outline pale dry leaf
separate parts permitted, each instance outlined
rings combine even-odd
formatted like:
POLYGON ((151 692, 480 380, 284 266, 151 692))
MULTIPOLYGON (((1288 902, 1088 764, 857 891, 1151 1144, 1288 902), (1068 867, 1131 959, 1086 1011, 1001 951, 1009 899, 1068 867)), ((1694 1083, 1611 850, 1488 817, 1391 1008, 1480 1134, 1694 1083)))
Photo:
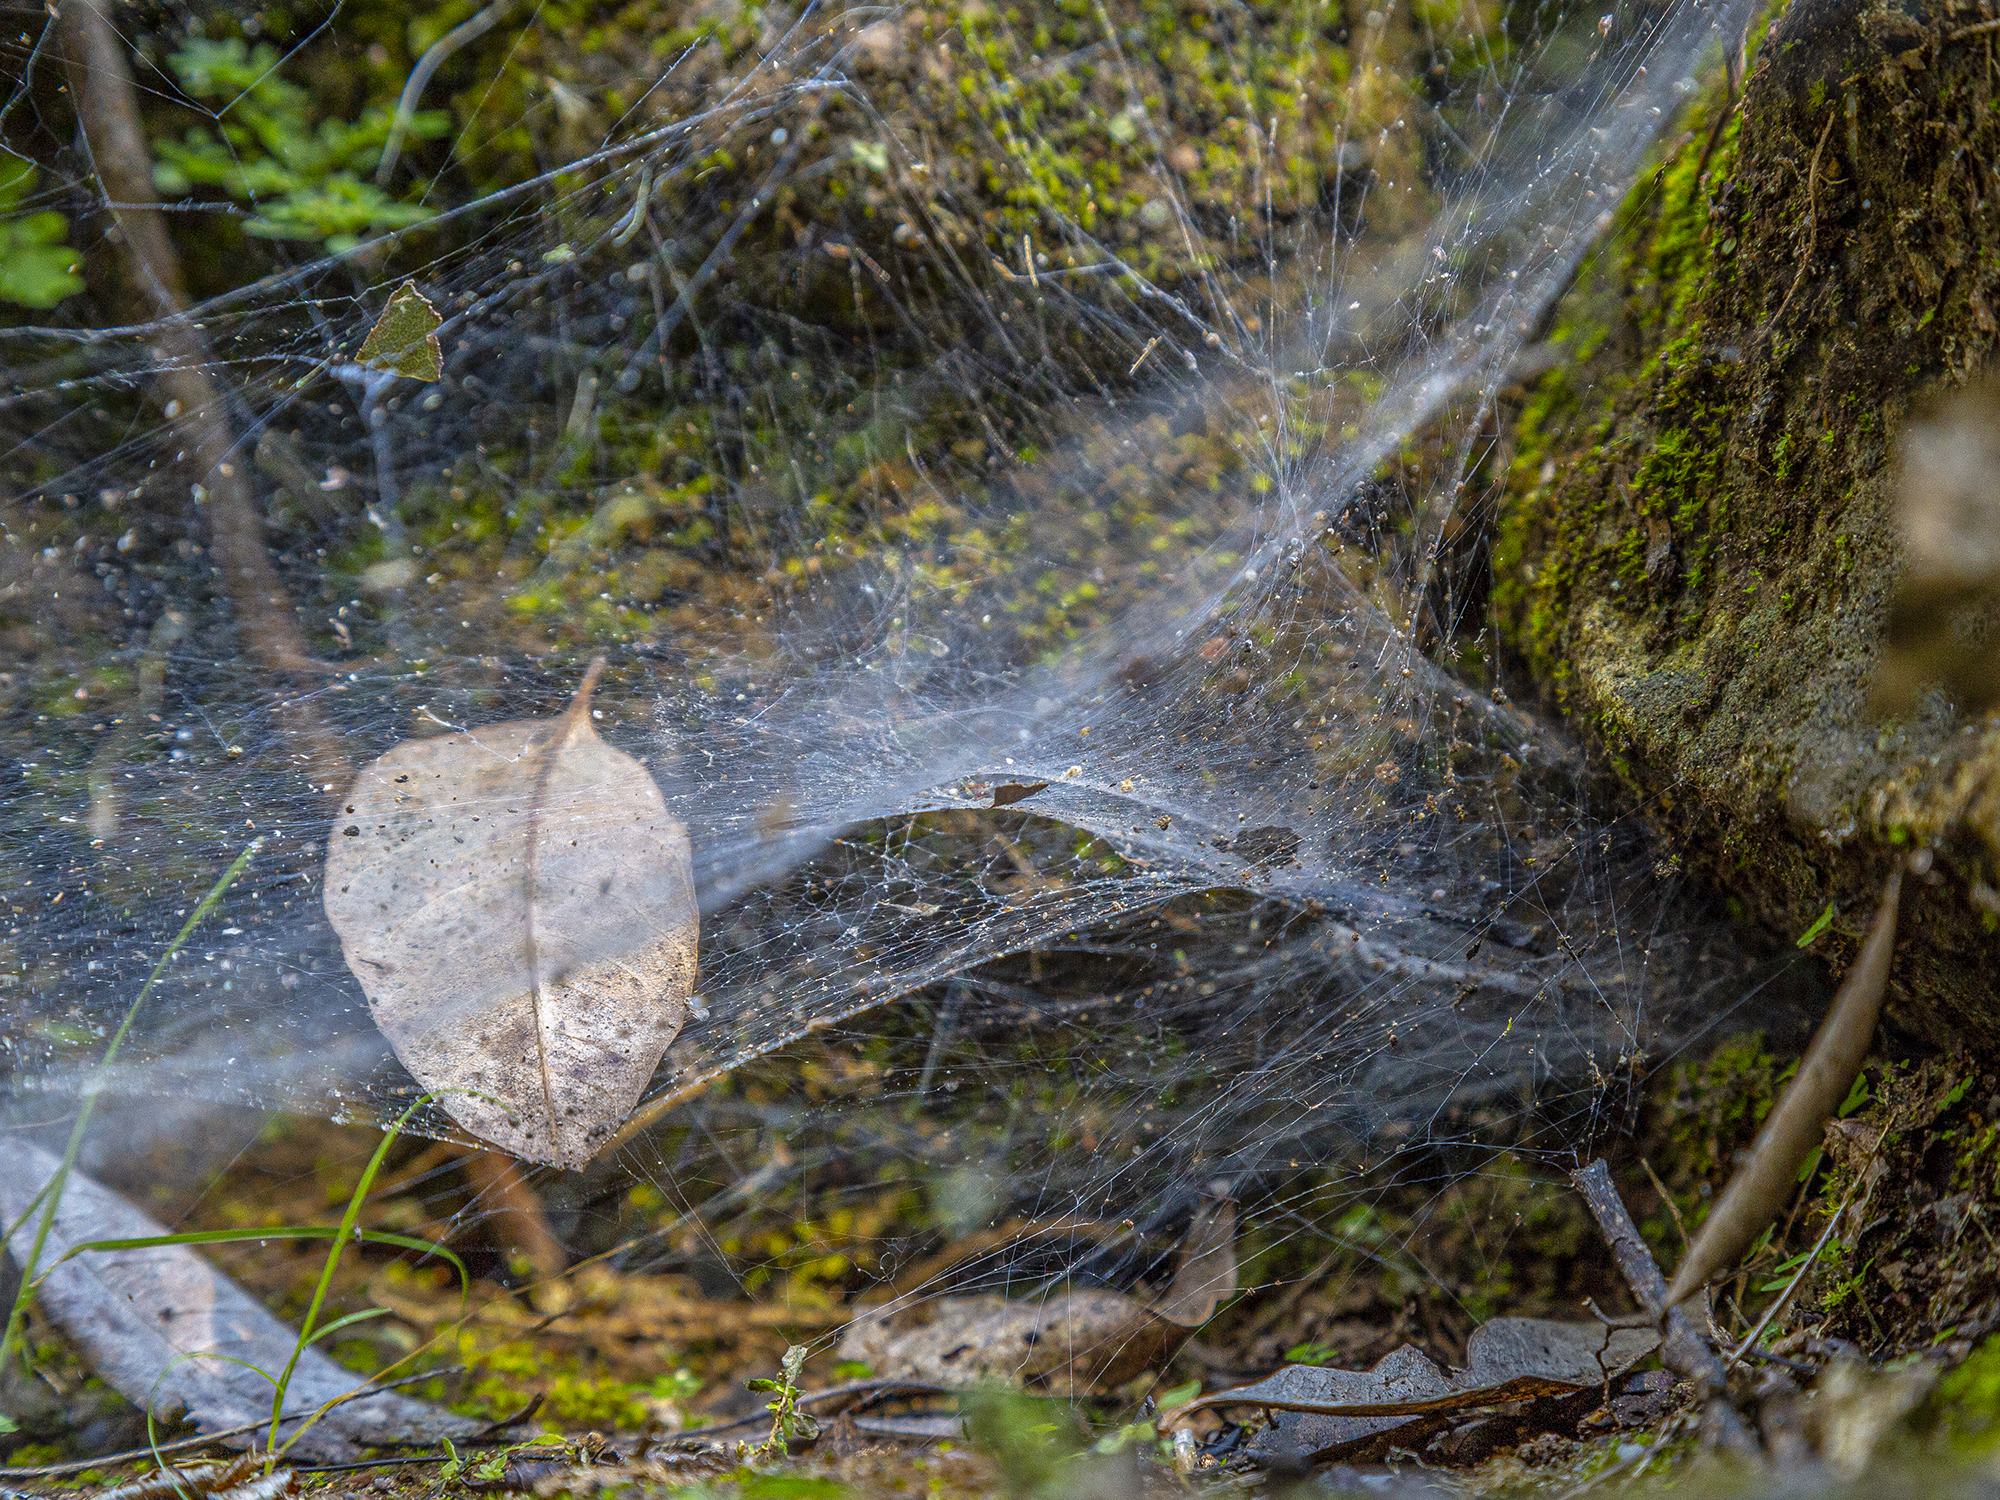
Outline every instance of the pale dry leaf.
POLYGON ((869 1313, 849 1324, 837 1349, 839 1358, 865 1363, 880 1376, 920 1380, 954 1388, 994 1381, 1070 1397, 1104 1393, 1147 1370, 1159 1368, 1236 1287, 1235 1211, 1228 1197, 1214 1197, 1196 1211, 1173 1283, 1157 1303, 1105 1288, 1080 1288, 1040 1299, 1011 1300, 995 1295, 935 1298, 900 1310, 869 1313))
POLYGON ((2000 581, 2000 385, 1983 381, 1916 415, 1902 434, 1898 527, 1907 554, 1909 579, 1919 584, 1954 583, 1989 585, 2000 581))
POLYGON ((1497 1318, 1475 1329, 1468 1341, 1466 1369, 1447 1372, 1410 1345, 1401 1346, 1364 1372, 1295 1364, 1260 1382, 1209 1394, 1161 1417, 1168 1427, 1205 1408, 1259 1408, 1274 1415, 1270 1447, 1310 1457, 1331 1456, 1400 1428, 1434 1428, 1445 1414, 1543 1396, 1566 1396, 1606 1384, 1658 1347, 1658 1335, 1650 1328, 1613 1328, 1597 1323, 1570 1323, 1534 1318, 1497 1318))
POLYGON ((470 1132, 524 1157, 569 1167, 583 1166, 628 1115, 683 1021, 697 975, 698 916, 687 835, 643 765, 598 738, 588 705, 600 664, 594 664, 569 711, 558 719, 521 720, 399 744, 359 773, 328 839, 325 906, 377 1023, 410 1073, 470 1132))
POLYGON ((1822 1373, 1810 1401, 1808 1424, 1823 1461, 1836 1475, 1851 1481, 1860 1476, 1885 1440, 1897 1432, 1938 1382, 1940 1367, 1922 1360, 1895 1370, 1874 1370, 1852 1359, 1836 1359, 1822 1373))
MULTIPOLYGON (((89 1242, 153 1238, 170 1233, 164 1226, 80 1172, 70 1172, 40 1264, 51 1269, 37 1292, 38 1307, 75 1344, 93 1374, 136 1405, 163 1418, 182 1411, 201 1431, 218 1433, 269 1421, 275 1379, 293 1353, 297 1334, 186 1244, 86 1253, 62 1262, 70 1248, 89 1242)), ((339 1400, 289 1450, 297 1458, 332 1462, 357 1457, 362 1446, 466 1436, 481 1424, 387 1390, 341 1401, 367 1384, 314 1346, 303 1350, 286 1392, 287 1416, 339 1400)), ((7 1243, 18 1263, 25 1263, 42 1216, 27 1209, 60 1166, 59 1157, 15 1136, 0 1153, 0 1225, 22 1220, 7 1243)), ((281 1424, 281 1438, 299 1432, 297 1419, 281 1424)))
POLYGON ((1600 1324, 1503 1317, 1479 1326, 1468 1340, 1466 1369, 1447 1373, 1410 1346, 1402 1346, 1365 1372, 1293 1365, 1258 1383, 1206 1395, 1180 1409, 1183 1415, 1207 1407, 1246 1405, 1346 1416, 1405 1415, 1494 1404, 1541 1395, 1560 1395, 1603 1384, 1657 1348, 1658 1336, 1651 1328, 1617 1328, 1600 1324))
POLYGON ((1965 713, 1977 715, 2000 701, 2000 382, 1987 379, 1916 411, 1901 436, 1897 500, 1898 529, 1907 565, 1889 602, 1881 650, 1869 686, 1868 708, 1875 718, 1913 713, 1932 684, 1942 685, 1965 713))

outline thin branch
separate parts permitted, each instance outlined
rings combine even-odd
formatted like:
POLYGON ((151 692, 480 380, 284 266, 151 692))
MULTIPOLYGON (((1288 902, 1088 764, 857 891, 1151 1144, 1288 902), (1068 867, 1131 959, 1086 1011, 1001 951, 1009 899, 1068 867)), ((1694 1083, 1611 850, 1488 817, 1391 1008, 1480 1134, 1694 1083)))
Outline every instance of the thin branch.
POLYGON ((1757 1441, 1726 1397, 1726 1366, 1683 1311, 1668 1304, 1666 1281, 1613 1183, 1602 1158, 1572 1175, 1572 1179, 1609 1244, 1620 1271, 1641 1307, 1662 1327, 1661 1362, 1670 1371, 1692 1382, 1708 1402, 1710 1419, 1719 1446, 1732 1453, 1753 1457, 1759 1452, 1757 1441))
POLYGON ((1900 865, 1888 878, 1870 932, 1792 1080, 1759 1133, 1748 1161, 1732 1178, 1678 1270, 1666 1297, 1676 1306, 1735 1263, 1782 1210, 1796 1184, 1800 1167, 1820 1143, 1827 1123, 1852 1086, 1871 1047, 1893 958, 1902 872, 1900 865))
POLYGON ((495 0, 490 4, 440 38, 427 49, 413 69, 399 98, 393 122, 374 180, 378 186, 386 186, 398 162, 403 142, 413 122, 417 106, 432 75, 450 56, 487 32, 515 6, 517 0, 495 0))
MULTIPOLYGON (((144 316, 153 318, 158 351, 156 385, 178 443, 198 478, 194 499, 206 510, 213 559, 245 631, 247 653, 256 664, 290 677, 318 671, 304 646, 278 575, 265 546, 262 520, 248 476, 248 456, 238 450, 225 395, 210 374, 213 354, 189 313, 185 283, 150 176, 151 151, 142 125, 124 45, 96 0, 63 0, 57 19, 82 142, 104 197, 125 272, 144 316)), ((315 716, 297 722, 316 784, 345 781, 346 762, 315 716)))

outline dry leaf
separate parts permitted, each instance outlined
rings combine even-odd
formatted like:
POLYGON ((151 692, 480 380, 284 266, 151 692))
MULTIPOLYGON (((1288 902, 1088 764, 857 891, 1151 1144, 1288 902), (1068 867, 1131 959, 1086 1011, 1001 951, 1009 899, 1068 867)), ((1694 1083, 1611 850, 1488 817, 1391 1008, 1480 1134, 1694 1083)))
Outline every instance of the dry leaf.
POLYGON ((1048 1394, 1073 1397, 1104 1392, 1167 1360, 1236 1286, 1234 1205, 1226 1198, 1213 1198, 1196 1212, 1173 1284, 1156 1304, 1108 1288, 1073 1290, 1038 1301, 1011 1301, 995 1295, 937 1298, 894 1313, 872 1313, 850 1323, 838 1347, 838 1358, 863 1362, 879 1375, 962 1387, 990 1380, 1031 1387, 1048 1394))
POLYGON ((1823 1462, 1840 1477, 1852 1481, 1860 1476, 1885 1440, 1896 1433, 1939 1380, 1939 1366, 1921 1361, 1893 1370, 1874 1370, 1852 1359, 1836 1359, 1821 1374, 1810 1401, 1808 1423, 1823 1462))
POLYGON ((992 788, 991 808, 999 809, 1015 804, 1035 795, 1047 787, 1046 780, 1021 783, 1001 783, 992 788))
POLYGON ((407 282, 395 292, 356 354, 356 363, 428 382, 442 379, 441 351, 437 334, 443 319, 412 282, 407 282))
POLYGON ((1268 1446, 1309 1459, 1340 1454, 1365 1441, 1407 1426, 1430 1425, 1440 1414, 1545 1396, 1564 1396, 1604 1385, 1658 1346, 1653 1330, 1524 1318, 1497 1318, 1476 1329, 1468 1340, 1466 1369, 1446 1372, 1410 1345, 1398 1348, 1365 1372, 1296 1365, 1254 1384, 1212 1393, 1162 1416, 1163 1428, 1205 1408, 1252 1407, 1278 1414, 1268 1446))
POLYGON ((97 1491, 90 1500, 193 1500, 197 1497, 215 1497, 219 1500, 272 1500, 296 1488, 295 1476, 290 1469, 278 1469, 267 1475, 260 1474, 264 1457, 252 1450, 227 1463, 202 1463, 180 1466, 170 1464, 138 1479, 97 1491))
MULTIPOLYGON (((168 1229, 79 1172, 71 1171, 39 1264, 53 1267, 36 1294, 41 1311, 76 1344, 93 1373, 133 1403, 163 1418, 183 1410, 201 1431, 214 1433, 269 1422, 274 1380, 292 1355, 297 1334, 185 1244, 86 1253, 56 1266, 72 1247, 93 1241, 163 1237, 168 1229)), ((361 1446, 462 1436, 482 1425, 392 1392, 378 1392, 333 1407, 290 1449, 292 1456, 330 1462, 356 1457, 361 1446)), ((7 1242, 18 1263, 26 1263, 42 1214, 26 1212, 60 1159, 23 1139, 11 1138, 0 1158, 0 1223, 11 1225, 26 1216, 7 1242)), ((286 1393, 286 1411, 304 1412, 355 1391, 366 1383, 313 1346, 302 1352, 286 1393)), ((281 1427, 281 1436, 299 1430, 295 1420, 281 1427)))
POLYGON ((263 1474, 264 1455, 251 1451, 226 1464, 208 1463, 177 1467, 170 1464, 139 1479, 96 1492, 89 1500, 205 1500, 276 1500, 296 1492, 299 1486, 294 1471, 283 1467, 263 1474))
POLYGON ((326 867, 325 907, 378 1024, 409 1071, 467 1130, 524 1157, 566 1166, 582 1166, 629 1114, 683 1020, 697 974, 698 918, 687 835, 643 765, 598 738, 588 710, 598 662, 561 719, 515 721, 398 745, 360 772, 332 829, 326 867))

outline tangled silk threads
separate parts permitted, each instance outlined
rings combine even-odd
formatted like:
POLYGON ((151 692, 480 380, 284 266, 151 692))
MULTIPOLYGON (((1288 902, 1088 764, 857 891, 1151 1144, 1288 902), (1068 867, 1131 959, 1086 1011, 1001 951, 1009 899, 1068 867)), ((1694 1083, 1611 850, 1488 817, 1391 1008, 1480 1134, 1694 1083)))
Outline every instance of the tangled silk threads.
MULTIPOLYGON (((815 9, 765 25, 733 74, 696 46, 633 80, 669 117, 636 109, 604 138, 567 133, 563 169, 473 195, 359 253, 288 263, 198 312, 246 432, 295 604, 332 669, 307 688, 246 672, 215 629, 146 631, 166 604, 201 609, 199 568, 123 569, 117 528, 170 486, 161 417, 113 412, 151 367, 145 330, 8 329, 14 416, 57 467, 11 524, 23 580, 52 594, 93 556, 135 635, 95 678, 37 655, 17 711, 0 863, 13 896, 11 1085, 23 1100, 85 1077, 92 1018, 122 1004, 186 890, 258 832, 272 841, 219 920, 177 962, 119 1074, 132 1091, 371 1118, 410 1096, 328 928, 320 889, 327 795, 294 753, 307 717, 367 761, 396 741, 558 713, 590 648, 610 654, 592 725, 654 779, 692 847, 703 947, 690 1014, 608 1162, 670 1173, 645 1132, 712 1081, 806 1041, 863 1055, 905 1023, 920 1033, 871 1096, 931 1103, 971 1081, 997 1112, 966 1192, 1046 1211, 1187 1200, 1190 1183, 1358 1149, 1474 1137, 1490 1111, 1589 1116, 1637 1065, 1743 992, 1742 963, 1656 872, 1640 828, 1593 805, 1584 769, 1557 735, 1489 689, 1477 504, 1498 396, 1718 41, 1741 33, 1742 5, 1681 3, 1628 19, 1564 13, 1498 45, 1503 12, 1469 3, 1451 19, 1432 98, 1368 95, 1395 22, 1375 12, 1338 31, 1353 73, 1316 194, 1269 176, 1277 121, 1233 121, 1262 212, 1225 212, 1214 171, 1146 105, 1137 28, 1087 26, 1072 117, 1038 103, 1046 64, 936 42, 1001 170, 1048 169, 1031 228, 1006 231, 917 109, 925 75, 891 68, 905 40, 815 9), (363 369, 353 351, 405 283, 437 310, 441 378, 363 369), (1148 184, 1128 227, 1065 176, 1067 132, 1091 120, 1148 184), (725 158, 739 185, 724 205, 700 186, 725 158)), ((886 1153, 951 1153, 874 1115, 851 1125, 886 1153)), ((766 1121, 851 1117, 802 1088, 766 1121)))

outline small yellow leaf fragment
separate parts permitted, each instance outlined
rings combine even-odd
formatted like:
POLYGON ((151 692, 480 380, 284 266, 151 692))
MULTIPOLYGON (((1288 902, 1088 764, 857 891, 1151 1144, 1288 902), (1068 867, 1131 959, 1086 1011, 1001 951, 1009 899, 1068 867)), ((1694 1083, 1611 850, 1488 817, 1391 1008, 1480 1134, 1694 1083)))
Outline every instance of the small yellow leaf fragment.
POLYGON ((412 282, 407 282, 392 295, 387 306, 363 342, 356 358, 361 365, 428 382, 442 379, 441 351, 437 333, 443 319, 412 282))

